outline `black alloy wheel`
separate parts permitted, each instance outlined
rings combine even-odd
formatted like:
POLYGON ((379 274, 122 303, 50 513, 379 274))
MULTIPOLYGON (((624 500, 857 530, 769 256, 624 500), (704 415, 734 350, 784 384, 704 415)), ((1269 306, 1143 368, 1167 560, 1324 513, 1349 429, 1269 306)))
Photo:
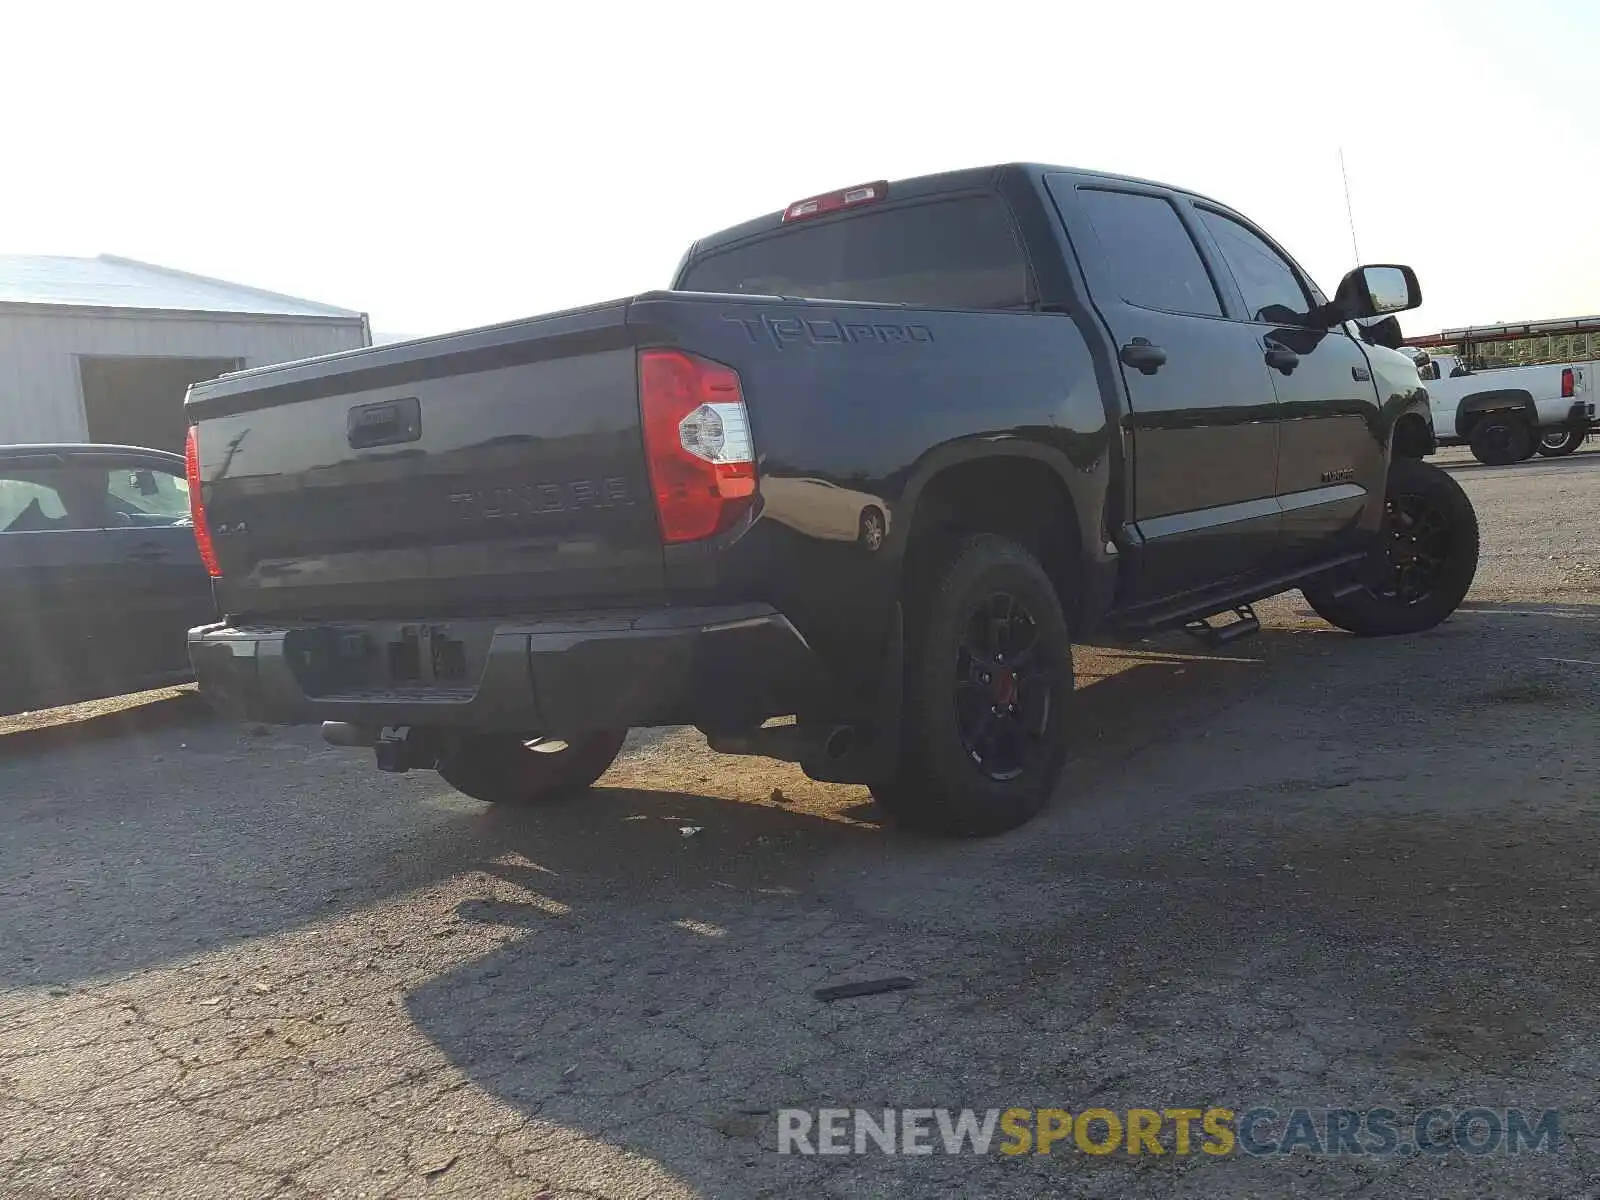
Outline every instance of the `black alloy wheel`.
POLYGON ((1367 585, 1350 589, 1342 579, 1308 581, 1301 589, 1313 609, 1329 623, 1363 637, 1423 632, 1448 618, 1466 597, 1476 573, 1480 551, 1478 520, 1469 497, 1450 473, 1420 460, 1396 458, 1390 464, 1383 530, 1384 562, 1367 585))
POLYGON ((1030 770, 1038 770, 1049 758, 1047 735, 1051 712, 1052 675, 1039 653, 1041 636, 1037 623, 1024 602, 1008 592, 995 592, 983 599, 972 612, 957 653, 956 712, 963 749, 984 777, 999 782, 1014 780, 1030 770))
POLYGON ((1045 807, 1061 776, 1067 751, 1069 705, 1074 686, 1070 630, 1057 586, 1030 549, 1000 535, 984 533, 947 543, 914 571, 906 595, 905 679, 896 763, 890 776, 871 783, 874 799, 902 827, 943 835, 990 836, 1022 825, 1045 807))
POLYGON ((1379 595, 1408 606, 1422 602, 1433 595, 1442 580, 1451 549, 1451 531, 1446 514, 1425 495, 1410 493, 1390 496, 1386 503, 1386 551, 1390 569, 1389 578, 1376 589, 1379 595))

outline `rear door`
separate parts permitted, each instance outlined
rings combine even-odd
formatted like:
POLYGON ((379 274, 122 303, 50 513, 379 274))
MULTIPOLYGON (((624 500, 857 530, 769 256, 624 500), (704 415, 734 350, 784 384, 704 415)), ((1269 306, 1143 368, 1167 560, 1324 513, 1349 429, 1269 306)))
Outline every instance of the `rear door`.
POLYGON ((1193 209, 1237 292, 1238 305, 1230 305, 1268 366, 1280 413, 1276 494, 1282 514, 1286 554, 1295 560, 1315 557, 1336 549, 1341 535, 1356 536, 1356 527, 1372 494, 1383 495, 1387 469, 1387 449, 1374 378, 1364 350, 1342 324, 1331 328, 1313 323, 1310 313, 1325 301, 1291 259, 1261 232, 1237 214, 1197 200, 1193 209))
POLYGON ((1199 248, 1191 214, 1165 189, 1052 172, 1046 182, 1070 233, 1097 307, 1118 348, 1131 411, 1124 434, 1132 443, 1132 517, 1143 550, 1128 599, 1139 603, 1248 572, 1269 562, 1279 548, 1280 523, 1275 491, 1278 448, 1277 403, 1256 331, 1226 316, 1220 283, 1199 248))

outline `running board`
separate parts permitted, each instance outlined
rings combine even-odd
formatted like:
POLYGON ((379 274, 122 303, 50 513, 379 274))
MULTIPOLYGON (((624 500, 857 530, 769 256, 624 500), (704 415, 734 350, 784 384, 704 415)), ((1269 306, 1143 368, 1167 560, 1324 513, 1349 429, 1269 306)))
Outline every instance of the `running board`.
POLYGON ((1232 609, 1236 620, 1222 626, 1213 626, 1207 617, 1188 621, 1183 627, 1185 631, 1209 647, 1215 649, 1223 647, 1241 639, 1258 634, 1261 629, 1260 622, 1249 603, 1232 609))
MULTIPOLYGON (((1350 551, 1310 567, 1213 587, 1175 598, 1139 605, 1119 613, 1109 620, 1108 627, 1122 632, 1143 634, 1190 624, 1201 618, 1227 612, 1299 587, 1306 583, 1346 569, 1354 575, 1359 574, 1361 564, 1371 556, 1362 551, 1350 551)), ((1336 587, 1341 589, 1346 585, 1342 580, 1336 587)))

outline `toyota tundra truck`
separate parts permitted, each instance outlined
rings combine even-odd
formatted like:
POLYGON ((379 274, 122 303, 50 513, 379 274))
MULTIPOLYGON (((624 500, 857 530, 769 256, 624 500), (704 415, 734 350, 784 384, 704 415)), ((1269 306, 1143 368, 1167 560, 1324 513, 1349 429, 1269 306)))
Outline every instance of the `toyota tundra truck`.
POLYGON ((1020 825, 1048 802, 1074 737, 1072 644, 1094 634, 1185 628, 1215 646, 1259 629, 1251 603, 1296 587, 1326 620, 1357 635, 1417 633, 1448 618, 1476 573, 1479 531, 1471 504, 1451 477, 1421 460, 1435 448, 1427 398, 1393 315, 1421 303, 1415 273, 1389 264, 1353 270, 1329 299, 1264 230, 1230 207, 1179 188, 1053 166, 1013 164, 829 191, 700 240, 687 251, 669 290, 497 326, 227 375, 189 389, 187 454, 195 533, 225 618, 189 635, 202 692, 244 720, 322 724, 331 743, 371 748, 383 770, 433 769, 458 790, 493 804, 530 804, 587 789, 612 763, 630 726, 697 725, 715 751, 793 760, 814 778, 863 783, 896 823, 946 834, 987 835, 1020 825))

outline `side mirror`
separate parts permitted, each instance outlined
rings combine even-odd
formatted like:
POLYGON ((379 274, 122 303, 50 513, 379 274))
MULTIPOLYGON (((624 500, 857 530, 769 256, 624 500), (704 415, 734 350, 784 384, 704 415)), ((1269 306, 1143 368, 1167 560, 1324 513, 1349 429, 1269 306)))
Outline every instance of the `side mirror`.
POLYGON ((1392 316, 1360 324, 1362 339, 1371 344, 1398 350, 1403 346, 1403 336, 1397 319, 1392 316))
POLYGON ((1358 267, 1343 278, 1337 290, 1333 305, 1340 320, 1346 320, 1379 317, 1419 307, 1422 302, 1422 293, 1415 273, 1410 267, 1401 265, 1371 265, 1358 267))

